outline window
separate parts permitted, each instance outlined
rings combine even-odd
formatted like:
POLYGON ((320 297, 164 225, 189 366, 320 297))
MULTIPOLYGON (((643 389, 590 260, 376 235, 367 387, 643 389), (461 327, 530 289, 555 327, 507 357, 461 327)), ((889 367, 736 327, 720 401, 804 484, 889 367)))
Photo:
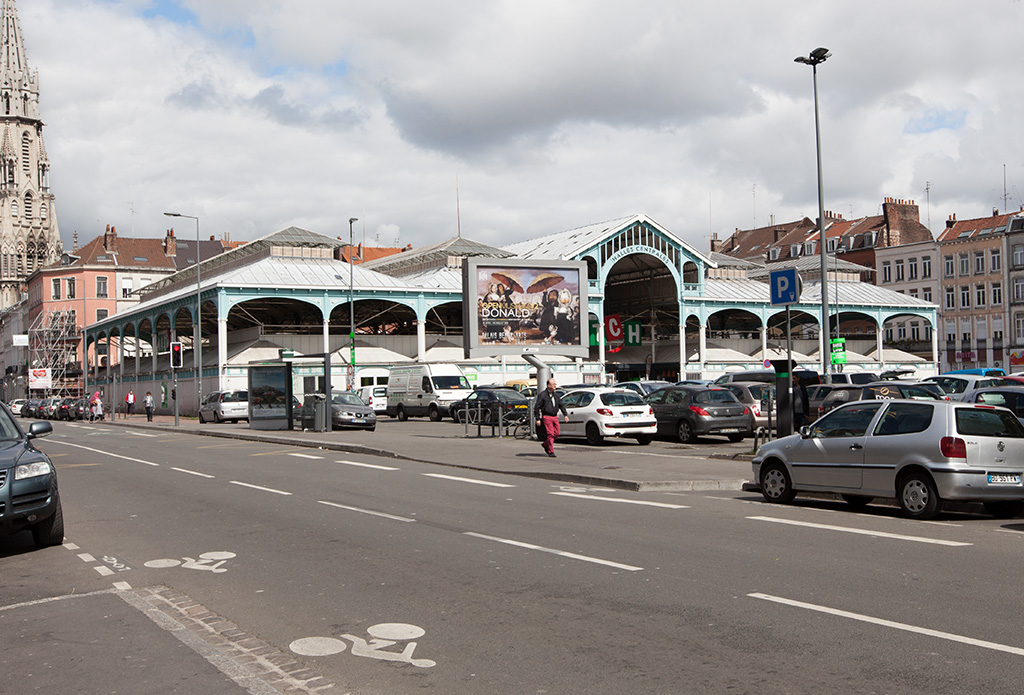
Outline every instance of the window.
POLYGON ((1001 272, 1001 249, 995 249, 990 251, 990 272, 1001 272))
POLYGON ((887 343, 891 343, 893 339, 893 332, 892 328, 885 328, 884 341, 887 343))
POLYGON ((108 298, 107 278, 103 276, 96 277, 96 298, 108 298))
POLYGON ((922 278, 926 279, 931 277, 931 257, 923 257, 921 260, 922 278))
POLYGON ((804 255, 814 255, 816 251, 815 252, 816 246, 816 242, 808 242, 804 244, 804 255))
POLYGON ((75 278, 67 278, 67 299, 76 299, 76 282, 75 278))
POLYGON ((966 285, 960 287, 960 303, 962 309, 970 308, 970 287, 966 285))
POLYGON ((898 328, 897 332, 898 340, 905 340, 907 336, 906 326, 902 324, 897 327, 898 328))
POLYGON ((892 282, 891 266, 889 262, 883 262, 882 269, 882 279, 884 284, 888 284, 892 282))
POLYGON ((962 341, 964 345, 969 345, 971 341, 971 333, 969 332, 964 332, 962 335, 962 341))
POLYGON ((932 288, 924 288, 922 291, 922 299, 927 302, 932 302, 932 288))
POLYGON ((895 264, 896 270, 896 281, 900 282, 905 280, 904 267, 904 262, 901 260, 897 260, 895 264))
POLYGON ((1024 245, 1017 244, 1012 247, 1012 255, 1013 253, 1012 262, 1014 267, 1019 267, 1024 266, 1024 245))
POLYGON ((97 309, 96 314, 96 320, 99 321, 106 319, 109 313, 107 309, 97 309))
POLYGON ((133 289, 133 282, 132 278, 122 278, 122 298, 127 299, 131 296, 133 289))
POLYGON ((1014 294, 1013 299, 1016 301, 1024 301, 1024 278, 1014 278, 1014 294))
MULTIPOLYGON (((953 310, 956 308, 955 301, 955 289, 948 285, 945 289, 945 308, 948 310, 953 310)), ((1024 292, 1024 286, 1022 286, 1022 292, 1024 292)))
POLYGON ((944 273, 945 277, 954 277, 954 261, 953 256, 944 256, 944 273))
POLYGON ((891 404, 885 414, 879 421, 875 431, 875 435, 882 436, 888 435, 909 434, 920 432, 927 430, 933 418, 934 406, 924 404, 900 402, 891 404))
POLYGON ((910 289, 909 292, 909 296, 913 298, 918 298, 918 289, 910 289))
POLYGON ((833 253, 836 251, 838 239, 834 238, 828 240, 827 247, 828 252, 833 253))
POLYGON ((985 274, 985 256, 984 252, 975 252, 974 257, 974 274, 985 274))
POLYGON ((970 274, 970 262, 968 253, 959 253, 959 276, 965 276, 970 274))
POLYGON ((991 306, 1001 306, 1003 302, 1002 298, 1001 283, 992 283, 991 298, 991 306))
POLYGON ((918 263, 916 258, 911 258, 908 262, 908 276, 910 280, 916 280, 918 276, 918 263))
POLYGON ((1024 340, 1024 316, 1019 315, 1014 318, 1015 332, 1015 339, 1018 341, 1024 340))
POLYGON ((987 304, 986 299, 987 292, 986 291, 986 287, 983 283, 976 286, 976 306, 983 307, 987 304))
POLYGON ((51 299, 57 300, 61 299, 61 278, 53 278, 52 281, 51 299))
POLYGON ((777 246, 770 249, 769 255, 769 259, 773 261, 778 259, 780 255, 780 250, 777 246))

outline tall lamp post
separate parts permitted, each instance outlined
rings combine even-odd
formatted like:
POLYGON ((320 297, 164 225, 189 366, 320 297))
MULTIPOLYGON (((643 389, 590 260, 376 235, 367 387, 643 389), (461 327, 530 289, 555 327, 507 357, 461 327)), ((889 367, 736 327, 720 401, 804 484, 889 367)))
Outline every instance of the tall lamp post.
POLYGON ((195 344, 197 367, 196 373, 197 391, 197 413, 202 404, 202 339, 201 316, 201 282, 200 267, 201 263, 200 242, 200 226, 199 217, 179 213, 165 212, 164 215, 170 217, 193 219, 196 224, 196 304, 195 325, 196 329, 195 344))
POLYGON ((358 218, 349 218, 350 232, 350 247, 349 251, 350 271, 350 349, 349 376, 349 389, 355 391, 354 377, 355 371, 355 332, 354 309, 354 239, 353 224, 358 218))
POLYGON ((829 325, 829 313, 827 291, 827 250, 823 202, 823 188, 821 146, 817 82, 817 66, 833 55, 826 48, 820 47, 815 49, 807 56, 798 56, 794 61, 812 66, 817 160, 818 218, 821 272, 821 362, 824 383, 831 383, 830 370, 831 345, 828 340, 830 334, 829 325))

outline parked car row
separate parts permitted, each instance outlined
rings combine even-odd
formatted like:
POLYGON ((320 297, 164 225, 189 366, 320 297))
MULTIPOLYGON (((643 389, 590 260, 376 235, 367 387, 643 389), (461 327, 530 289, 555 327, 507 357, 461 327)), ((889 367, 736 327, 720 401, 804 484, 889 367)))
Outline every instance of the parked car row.
POLYGON ((12 413, 22 417, 49 420, 79 420, 90 419, 90 404, 87 399, 70 397, 51 397, 42 399, 30 399, 24 400, 17 409, 11 404, 12 413))

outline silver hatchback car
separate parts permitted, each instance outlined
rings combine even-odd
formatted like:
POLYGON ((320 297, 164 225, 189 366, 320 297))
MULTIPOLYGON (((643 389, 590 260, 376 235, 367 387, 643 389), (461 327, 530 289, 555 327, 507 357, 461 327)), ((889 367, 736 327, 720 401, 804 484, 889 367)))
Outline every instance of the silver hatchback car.
POLYGON ((752 460, 753 474, 766 501, 789 504, 799 492, 835 492, 854 507, 864 506, 876 497, 895 498, 905 516, 915 519, 932 519, 941 509, 943 500, 978 501, 996 518, 1012 518, 1024 511, 1024 427, 1008 408, 950 401, 894 400, 860 400, 836 408, 800 432, 762 445, 752 460))
POLYGON ((218 423, 226 421, 237 422, 242 419, 248 421, 249 415, 248 398, 248 390, 232 390, 230 391, 215 391, 205 398, 199 410, 198 416, 200 424, 211 420, 218 423))

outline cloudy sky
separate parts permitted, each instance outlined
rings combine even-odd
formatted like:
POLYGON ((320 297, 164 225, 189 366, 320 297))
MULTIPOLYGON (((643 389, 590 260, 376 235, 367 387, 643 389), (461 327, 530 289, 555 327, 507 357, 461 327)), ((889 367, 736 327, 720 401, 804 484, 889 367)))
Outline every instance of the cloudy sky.
POLYGON ((921 206, 921 220, 937 232, 951 212, 963 219, 1024 205, 1024 94, 1018 45, 1024 6, 1019 0, 774 1, 579 0, 18 0, 18 11, 29 62, 40 73, 42 117, 60 228, 67 248, 76 229, 83 244, 111 223, 124 235, 157 237, 172 225, 183 235, 195 234, 193 222, 163 217, 164 210, 200 216, 202 233, 245 241, 293 225, 348 240, 348 218, 356 216, 356 240, 380 246, 433 244, 458 234, 498 245, 643 212, 704 251, 711 235, 817 214, 812 72, 793 58, 825 45, 834 55, 819 68, 825 207, 848 218, 878 214, 883 197, 914 199, 921 206))

